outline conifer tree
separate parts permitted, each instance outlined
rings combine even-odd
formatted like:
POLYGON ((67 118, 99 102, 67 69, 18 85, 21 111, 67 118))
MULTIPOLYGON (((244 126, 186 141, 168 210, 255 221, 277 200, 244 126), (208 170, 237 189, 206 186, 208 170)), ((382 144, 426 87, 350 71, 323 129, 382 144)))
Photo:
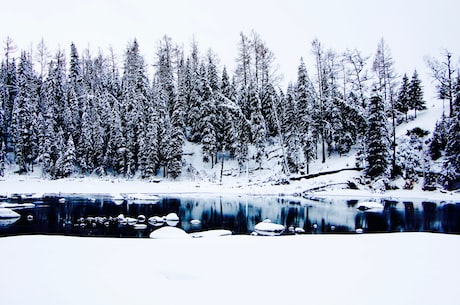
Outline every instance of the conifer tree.
POLYGON ((33 72, 32 64, 26 53, 22 51, 18 71, 18 93, 14 102, 13 109, 13 116, 11 125, 13 132, 16 156, 16 162, 19 167, 18 173, 26 173, 32 170, 33 162, 37 156, 38 151, 37 142, 37 116, 38 104, 36 82, 33 72))
POLYGON ((148 99, 148 82, 145 69, 144 60, 140 52, 137 40, 134 40, 128 47, 125 54, 124 69, 122 80, 122 97, 121 112, 124 137, 126 142, 125 151, 125 156, 126 162, 124 166, 124 174, 128 177, 132 177, 138 169, 139 153, 139 137, 142 132, 141 126, 145 123, 144 109, 148 99))
POLYGON ((457 95, 454 101, 452 109, 454 116, 449 119, 448 138, 446 146, 445 154, 445 158, 443 163, 443 167, 441 175, 441 181, 444 187, 449 190, 456 189, 460 188, 460 94, 457 95))
POLYGON ((371 96, 368 107, 368 120, 367 141, 366 166, 365 171, 366 175, 373 179, 378 178, 383 178, 387 177, 389 168, 389 143, 388 132, 386 124, 385 108, 382 100, 375 89, 372 96, 371 96))
POLYGON ((258 165, 258 169, 262 169, 262 161, 265 151, 266 140, 267 132, 266 127, 265 120, 262 114, 262 106, 256 86, 254 88, 255 82, 251 82, 249 89, 249 102, 251 114, 250 118, 251 132, 252 143, 255 145, 256 151, 254 156, 255 160, 258 165))
POLYGON ((423 99, 423 90, 420 79, 419 80, 418 74, 416 70, 414 70, 409 86, 409 108, 414 110, 414 115, 416 119, 417 115, 417 110, 422 110, 426 109, 425 102, 423 99))
POLYGON ((295 91, 295 96, 297 107, 297 118, 300 130, 300 144, 301 144, 304 156, 307 175, 309 172, 309 165, 315 157, 316 142, 314 138, 313 129, 313 125, 312 123, 315 105, 315 94, 312 82, 309 77, 302 57, 298 68, 297 81, 295 91))
POLYGON ((405 73, 402 79, 402 83, 399 90, 397 101, 395 105, 395 109, 399 112, 405 115, 405 119, 407 120, 407 115, 409 108, 410 103, 410 99, 409 86, 410 88, 409 80, 406 74, 405 73))
POLYGON ((220 92, 220 94, 217 98, 218 103, 217 116, 218 114, 217 123, 217 134, 218 150, 221 151, 227 150, 232 155, 234 154, 235 132, 235 122, 233 118, 231 110, 235 103, 235 94, 234 89, 229 79, 226 68, 224 66, 222 73, 220 92))
POLYGON ((447 143, 447 123, 448 119, 443 115, 442 115, 441 119, 437 121, 431 138, 429 144, 428 148, 429 150, 429 154, 432 160, 437 160, 442 156, 442 152, 445 148, 447 143))
POLYGON ((207 163, 211 163, 211 169, 214 165, 214 156, 217 152, 217 137, 216 132, 217 118, 216 114, 217 110, 215 97, 210 84, 205 66, 202 64, 200 68, 200 94, 202 98, 201 115, 201 131, 202 137, 201 144, 202 142, 203 161, 207 163))
POLYGON ((302 153, 301 138, 302 133, 300 130, 300 124, 298 124, 298 110, 295 95, 295 91, 294 86, 290 84, 287 89, 284 103, 285 105, 285 110, 283 119, 283 123, 286 146, 286 152, 289 169, 291 173, 297 173, 302 166, 301 153, 302 153))
POLYGON ((76 161, 75 148, 72 136, 70 136, 65 147, 65 150, 61 156, 56 163, 56 168, 57 176, 60 177, 68 177, 72 175, 75 171, 75 165, 76 161))

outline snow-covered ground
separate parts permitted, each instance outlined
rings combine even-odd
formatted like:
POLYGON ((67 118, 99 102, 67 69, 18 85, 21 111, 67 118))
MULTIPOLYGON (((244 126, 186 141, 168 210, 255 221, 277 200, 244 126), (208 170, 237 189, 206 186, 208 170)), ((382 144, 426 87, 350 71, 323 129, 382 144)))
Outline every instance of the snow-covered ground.
POLYGON ((453 235, 422 233, 394 233, 371 235, 313 235, 274 237, 234 236, 211 238, 171 240, 91 238, 47 236, 24 236, 0 238, 0 303, 9 305, 40 304, 52 305, 107 304, 366 304, 398 305, 417 304, 459 304, 457 278, 460 273, 460 262, 457 257, 460 250, 460 236, 453 235))

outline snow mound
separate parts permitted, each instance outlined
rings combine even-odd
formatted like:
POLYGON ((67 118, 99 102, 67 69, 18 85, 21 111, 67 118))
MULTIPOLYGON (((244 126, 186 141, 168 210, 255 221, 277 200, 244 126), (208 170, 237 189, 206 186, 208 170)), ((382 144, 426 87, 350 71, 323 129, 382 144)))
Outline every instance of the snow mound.
POLYGON ((8 208, 0 208, 0 218, 6 219, 11 218, 20 218, 20 214, 19 214, 12 210, 8 208))
POLYGON ((221 229, 217 229, 215 230, 211 230, 198 232, 190 233, 189 235, 194 238, 204 238, 215 237, 228 236, 232 235, 232 232, 229 230, 221 229))
POLYGON ((176 227, 163 227, 161 228, 156 230, 151 233, 150 233, 149 237, 153 239, 179 239, 190 238, 192 237, 183 230, 176 227))
POLYGON ((254 227, 255 231, 258 235, 269 236, 276 236, 280 235, 285 231, 285 227, 282 225, 273 223, 269 220, 263 220, 265 221, 259 223, 254 227))
POLYGON ((362 202, 358 204, 357 209, 363 211, 381 211, 384 209, 384 205, 378 202, 370 201, 365 201, 367 202, 362 202))

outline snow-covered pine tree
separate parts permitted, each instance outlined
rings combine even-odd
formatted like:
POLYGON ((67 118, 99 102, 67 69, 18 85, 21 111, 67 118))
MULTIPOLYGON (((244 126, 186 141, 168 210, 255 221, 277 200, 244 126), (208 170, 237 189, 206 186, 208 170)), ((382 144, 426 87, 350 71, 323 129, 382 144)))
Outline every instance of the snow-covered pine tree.
POLYGON ((203 161, 207 163, 211 163, 211 169, 214 165, 214 156, 217 152, 217 137, 216 133, 217 117, 216 115, 217 111, 217 104, 208 78, 206 66, 203 63, 200 68, 200 95, 202 99, 201 110, 201 121, 200 126, 202 137, 201 141, 202 145, 203 161))
POLYGON ((185 115, 186 137, 190 142, 197 142, 201 141, 201 132, 199 126, 200 118, 201 98, 199 94, 199 66, 200 68, 199 52, 197 43, 194 41, 192 45, 192 50, 191 54, 187 59, 185 65, 184 80, 184 84, 183 88, 186 100, 185 106, 186 111, 185 115))
POLYGON ((407 114, 409 109, 410 101, 409 87, 410 85, 409 80, 406 73, 403 76, 401 85, 399 89, 397 100, 395 104, 395 110, 405 115, 405 118, 407 122, 407 114))
POLYGON ((288 87, 286 92, 284 104, 285 106, 285 110, 283 120, 283 124, 284 129, 283 131, 285 136, 286 152, 289 169, 291 173, 298 173, 302 166, 302 160, 301 156, 302 150, 301 138, 302 134, 300 127, 298 115, 298 110, 296 101, 295 90, 294 86, 291 82, 288 87))
POLYGON ((171 125, 171 118, 167 109, 167 102, 168 98, 166 92, 166 90, 162 90, 160 83, 159 86, 157 89, 153 89, 158 92, 156 92, 156 107, 158 114, 158 152, 158 156, 159 166, 163 166, 163 176, 166 177, 169 175, 168 170, 168 165, 171 159, 172 150, 171 149, 171 134, 172 130, 171 125))
POLYGON ((18 93, 14 102, 12 123, 11 127, 13 132, 16 157, 16 162, 19 166, 18 173, 26 173, 33 170, 33 162, 36 158, 38 153, 37 140, 37 125, 38 95, 35 78, 33 72, 32 63, 28 55, 22 51, 18 71, 17 77, 18 83, 18 93))
POLYGON ((180 176, 182 169, 182 161, 183 147, 185 140, 185 112, 187 100, 186 86, 187 86, 185 74, 186 67, 182 60, 179 64, 180 74, 179 72, 178 87, 178 93, 172 109, 171 124, 171 155, 168 164, 168 171, 172 178, 175 179, 180 176))
POLYGON ((396 118, 395 107, 396 97, 395 91, 397 84, 397 76, 394 70, 394 62, 392 58, 390 49, 383 38, 379 41, 372 68, 378 80, 378 90, 380 91, 381 97, 385 105, 386 114, 391 120, 391 146, 392 150, 391 161, 391 173, 393 177, 396 175, 396 118))
MULTIPOLYGON (((84 95, 83 72, 82 73, 81 61, 79 57, 77 49, 74 43, 71 43, 70 58, 68 79, 67 94, 67 101, 68 109, 70 116, 67 120, 68 130, 73 136, 74 143, 79 143, 80 120, 82 116, 84 95)), ((85 71, 86 73, 87 82, 91 82, 89 78, 89 71, 85 71)), ((86 59, 90 61, 90 58, 86 59)))
MULTIPOLYGON (((66 103, 66 88, 67 84, 66 69, 66 65, 65 56, 62 50, 58 50, 55 56, 55 59, 50 62, 48 75, 46 81, 46 90, 48 103, 48 107, 52 107, 51 108, 55 122, 55 127, 60 126, 65 128, 66 124, 64 121, 64 111, 66 103)), ((56 133, 59 130, 55 130, 56 133)))
POLYGON ((56 163, 56 168, 58 178, 59 177, 68 177, 75 173, 75 167, 76 161, 75 148, 72 136, 70 135, 66 145, 65 147, 65 151, 64 152, 56 163))
POLYGON ((262 169, 262 163, 265 152, 265 148, 267 137, 267 132, 265 120, 262 114, 262 104, 257 91, 256 83, 255 81, 250 83, 249 90, 249 102, 251 117, 250 115, 251 134, 252 144, 254 144, 256 149, 254 159, 258 165, 258 169, 262 169))
POLYGON ((123 134, 122 120, 121 118, 119 102, 116 98, 113 98, 112 105, 111 114, 109 117, 110 126, 108 135, 109 137, 107 150, 106 157, 108 165, 113 168, 114 174, 124 174, 126 171, 126 163, 127 155, 126 140, 123 134))
POLYGON ((460 188, 460 95, 458 90, 456 97, 452 106, 452 110, 453 116, 449 120, 448 136, 447 141, 445 152, 445 158, 443 164, 443 168, 441 174, 441 181, 445 189, 451 190, 460 188))
POLYGON ((380 178, 388 178, 388 175, 390 167, 389 153, 390 141, 388 137, 389 135, 387 127, 384 103, 377 90, 374 89, 368 105, 368 118, 367 141, 366 163, 365 174, 373 179, 380 178))
POLYGON ((79 137, 78 149, 77 154, 78 158, 77 159, 80 169, 83 174, 90 174, 94 168, 93 157, 93 145, 94 147, 93 138, 93 118, 91 108, 87 100, 85 99, 82 110, 81 129, 79 137))
POLYGON ((409 108, 414 110, 414 116, 417 117, 417 110, 422 110, 426 109, 425 102, 423 99, 423 90, 422 86, 421 81, 418 76, 418 74, 416 70, 414 70, 409 86, 409 108))
POLYGON ((170 159, 168 163, 168 171, 172 178, 175 179, 181 174, 182 170, 182 159, 183 147, 185 139, 184 132, 184 105, 180 99, 178 99, 173 107, 173 113, 171 119, 171 154, 170 159))
POLYGON ((302 57, 298 68, 297 81, 295 91, 295 96, 297 108, 297 118, 300 129, 299 135, 301 135, 300 142, 304 156, 307 175, 309 172, 309 166, 310 164, 316 156, 316 142, 313 135, 312 114, 314 113, 315 99, 315 94, 312 82, 309 77, 302 57))
POLYGON ((51 163, 54 167, 51 167, 51 178, 59 178, 63 177, 62 172, 64 161, 64 156, 66 152, 66 144, 62 127, 58 126, 58 131, 55 135, 54 141, 51 145, 51 163))
POLYGON ((5 172, 5 154, 6 156, 5 144, 1 138, 0 139, 0 177, 3 177, 5 172))
POLYGON ((442 156, 442 152, 445 148, 447 143, 447 123, 448 119, 443 114, 440 120, 437 121, 431 138, 428 146, 429 154, 432 160, 437 160, 442 156))
POLYGON ((122 79, 122 98, 121 110, 122 125, 124 128, 124 137, 126 141, 126 163, 124 167, 126 177, 131 177, 137 172, 139 157, 139 142, 140 128, 144 123, 145 118, 144 111, 148 96, 148 80, 146 74, 146 70, 143 57, 140 53, 139 46, 136 39, 129 44, 125 54, 124 67, 124 71, 122 79))
POLYGON ((16 64, 14 58, 10 59, 8 56, 4 64, 2 61, 2 75, 4 87, 4 94, 2 94, 3 101, 4 117, 4 132, 3 130, 4 141, 6 145, 6 151, 8 152, 13 150, 13 137, 12 124, 13 108, 14 102, 18 93, 17 74, 16 64))
POLYGON ((217 133, 218 152, 225 150, 233 154, 233 145, 235 140, 234 137, 235 136, 234 125, 231 109, 233 107, 235 98, 226 68, 224 66, 222 73, 221 81, 220 84, 219 93, 216 97, 217 101, 217 127, 216 125, 217 133))
POLYGON ((48 106, 48 101, 45 99, 42 107, 43 115, 40 120, 40 125, 39 158, 38 158, 41 162, 43 169, 42 173, 43 177, 50 178, 54 178, 54 167, 57 157, 55 150, 55 142, 56 134, 54 130, 55 121, 52 112, 51 107, 48 106))

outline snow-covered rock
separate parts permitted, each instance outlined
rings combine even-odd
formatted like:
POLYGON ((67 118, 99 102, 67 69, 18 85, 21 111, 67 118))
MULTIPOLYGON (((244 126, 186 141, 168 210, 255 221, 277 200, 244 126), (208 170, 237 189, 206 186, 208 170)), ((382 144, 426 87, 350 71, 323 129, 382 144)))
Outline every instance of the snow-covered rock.
POLYGON ((258 235, 269 236, 276 236, 280 235, 285 231, 285 227, 283 225, 272 223, 271 220, 266 219, 262 222, 261 222, 254 226, 255 231, 258 235))
POLYGON ((0 202, 0 208, 17 209, 30 208, 34 208, 35 206, 35 204, 31 203, 16 203, 0 202))
POLYGON ((357 209, 362 211, 366 211, 373 212, 373 211, 378 212, 383 211, 384 207, 384 205, 378 202, 372 201, 365 201, 367 202, 362 202, 358 204, 357 209))
POLYGON ((157 216, 153 216, 148 219, 148 223, 153 226, 160 226, 164 224, 165 220, 164 221, 163 217, 157 216))
POLYGON ((204 238, 215 237, 228 236, 232 235, 232 232, 229 230, 221 229, 217 229, 215 230, 210 230, 198 232, 190 233, 189 235, 194 238, 204 238))
POLYGON ((19 214, 12 210, 8 208, 0 208, 0 219, 18 218, 20 218, 20 214, 19 214))
POLYGON ((160 197, 157 196, 152 194, 136 193, 132 194, 127 194, 127 197, 128 203, 133 204, 156 204, 159 202, 160 198, 160 197))
POLYGON ((181 229, 176 227, 172 227, 168 226, 169 227, 163 227, 154 231, 148 236, 153 239, 178 239, 191 238, 191 236, 181 229))

